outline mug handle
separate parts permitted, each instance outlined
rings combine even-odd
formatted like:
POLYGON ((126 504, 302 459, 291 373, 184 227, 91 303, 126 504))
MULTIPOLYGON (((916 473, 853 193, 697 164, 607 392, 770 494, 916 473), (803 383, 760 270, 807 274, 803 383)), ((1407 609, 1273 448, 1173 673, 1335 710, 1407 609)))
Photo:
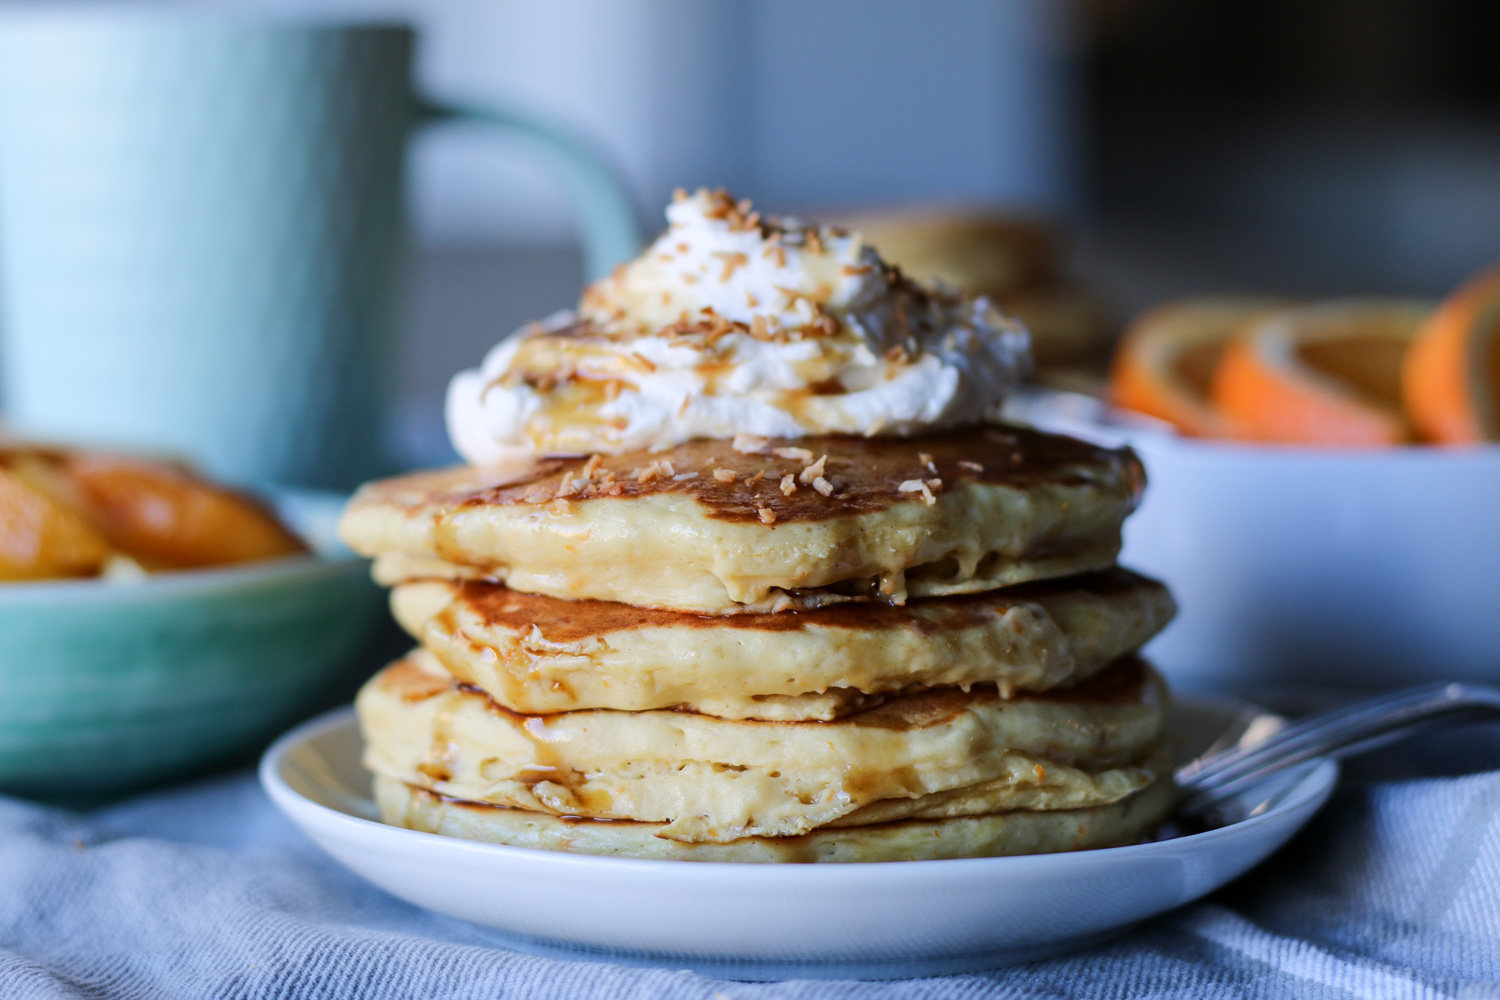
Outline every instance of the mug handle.
POLYGON ((579 217, 586 279, 592 281, 607 275, 614 266, 637 255, 642 245, 641 227, 632 202, 617 172, 604 158, 584 142, 547 123, 512 110, 435 101, 417 97, 417 123, 421 125, 452 121, 473 121, 497 126, 520 136, 551 161, 561 177, 579 217))

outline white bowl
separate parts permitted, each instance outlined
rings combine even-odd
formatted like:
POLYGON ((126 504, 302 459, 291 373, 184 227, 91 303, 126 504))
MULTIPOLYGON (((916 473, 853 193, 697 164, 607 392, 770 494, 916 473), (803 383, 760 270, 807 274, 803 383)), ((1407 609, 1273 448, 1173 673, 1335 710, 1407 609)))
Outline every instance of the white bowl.
POLYGON ((1387 449, 1339 450, 1184 439, 1159 422, 1116 411, 1095 399, 1071 393, 1032 391, 1020 394, 1008 414, 1037 426, 1109 444, 1130 443, 1145 462, 1148 483, 1142 507, 1126 522, 1121 563, 1165 581, 1180 604, 1179 616, 1145 653, 1179 687, 1238 692, 1292 688, 1370 690, 1441 680, 1500 681, 1500 445, 1458 449, 1417 446, 1387 449))
MULTIPOLYGON (((1325 801, 1337 779, 1337 766, 1328 760, 1274 779, 1241 797, 1231 809, 1238 821, 1206 832, 1119 848, 1033 856, 869 864, 733 864, 637 860, 539 851, 456 839, 381 825, 370 795, 370 775, 359 765, 360 741, 351 710, 307 722, 272 745, 261 762, 261 782, 276 805, 334 858, 379 887, 418 905, 500 930, 496 943, 526 951, 695 970, 741 979, 807 978, 891 978, 955 973, 1038 959, 1098 943, 1138 922, 1209 893, 1254 866, 1288 840, 1325 801)), ((1236 737, 1252 714, 1245 705, 1189 699, 1174 707, 1168 735, 1182 760, 1195 755, 1226 734, 1236 737)))
POLYGON ((1375 451, 1336 451, 1195 441, 1140 434, 1133 441, 1146 465, 1149 483, 1143 505, 1126 526, 1123 562, 1168 583, 1181 605, 1180 617, 1146 652, 1171 680, 1190 686, 1243 690, 1258 687, 1386 688, 1436 680, 1500 680, 1500 446, 1463 450, 1414 447, 1375 451))

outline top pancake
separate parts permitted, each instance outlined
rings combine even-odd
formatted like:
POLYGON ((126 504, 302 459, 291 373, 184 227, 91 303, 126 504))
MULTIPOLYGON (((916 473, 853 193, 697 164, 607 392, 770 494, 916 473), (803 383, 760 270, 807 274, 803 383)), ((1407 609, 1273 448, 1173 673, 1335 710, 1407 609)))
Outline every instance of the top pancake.
POLYGON ((543 461, 524 470, 455 469, 371 483, 354 496, 341 525, 341 534, 358 552, 379 557, 376 576, 386 583, 437 576, 496 579, 517 591, 708 614, 774 611, 873 598, 899 604, 912 597, 959 594, 1108 567, 1118 552, 1120 525, 1137 503, 1145 476, 1134 454, 1017 427, 995 426, 913 440, 826 437, 735 446, 727 441, 695 441, 664 452, 543 461))

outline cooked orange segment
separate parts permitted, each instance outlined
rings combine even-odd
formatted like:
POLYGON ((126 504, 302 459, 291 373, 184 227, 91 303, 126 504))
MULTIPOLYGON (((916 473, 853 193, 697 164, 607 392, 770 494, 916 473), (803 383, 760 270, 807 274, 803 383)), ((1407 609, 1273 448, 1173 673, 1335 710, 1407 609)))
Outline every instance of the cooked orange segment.
POLYGON ((1223 417, 1214 410, 1209 398, 1210 385, 1226 344, 1246 324, 1284 305, 1273 300, 1229 297, 1182 300, 1156 308, 1136 320, 1126 331, 1116 354, 1111 377, 1111 394, 1115 404, 1171 422, 1187 434, 1208 437, 1225 436, 1229 430, 1223 417))
POLYGON ((1401 374, 1402 396, 1410 419, 1423 439, 1446 444, 1468 444, 1500 440, 1500 267, 1476 276, 1454 293, 1431 315, 1407 354, 1401 374))
POLYGON ((174 465, 102 455, 79 454, 65 457, 63 466, 90 518, 114 545, 150 568, 188 568, 244 562, 307 551, 302 542, 279 524, 273 515, 249 498, 209 484, 174 465))
POLYGON ((0 468, 0 581, 85 576, 97 574, 113 554, 109 543, 81 517, 4 468, 0 468))
POLYGON ((1212 382, 1213 403, 1229 422, 1232 435, 1256 441, 1334 446, 1383 446, 1411 440, 1411 430, 1401 410, 1401 364, 1410 342, 1431 310, 1425 304, 1403 300, 1353 300, 1322 303, 1283 311, 1252 322, 1226 349, 1212 382))

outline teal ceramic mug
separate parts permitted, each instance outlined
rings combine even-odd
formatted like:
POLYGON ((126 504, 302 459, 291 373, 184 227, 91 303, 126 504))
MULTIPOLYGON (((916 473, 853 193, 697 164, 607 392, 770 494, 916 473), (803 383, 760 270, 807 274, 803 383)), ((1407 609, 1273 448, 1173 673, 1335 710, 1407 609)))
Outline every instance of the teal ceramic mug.
POLYGON ((550 161, 575 200, 589 273, 596 276, 637 250, 640 235, 629 201, 609 168, 578 142, 536 120, 500 109, 451 107, 416 95, 410 82, 415 33, 401 25, 308 25, 76 9, 62 12, 14 11, 0 17, 0 406, 11 433, 179 454, 228 479, 344 488, 381 471, 381 426, 388 402, 405 243, 402 203, 405 143, 425 123, 458 117, 482 120, 526 139, 550 161))

